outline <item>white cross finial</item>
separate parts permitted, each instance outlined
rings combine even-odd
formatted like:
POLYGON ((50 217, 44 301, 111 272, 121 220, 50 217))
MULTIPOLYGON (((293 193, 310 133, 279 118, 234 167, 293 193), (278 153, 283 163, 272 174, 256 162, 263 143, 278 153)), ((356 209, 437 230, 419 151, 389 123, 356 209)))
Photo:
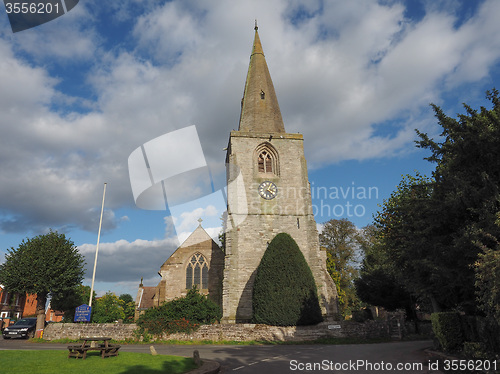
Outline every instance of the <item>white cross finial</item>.
POLYGON ((200 227, 203 220, 200 218, 198 219, 199 225, 200 227))

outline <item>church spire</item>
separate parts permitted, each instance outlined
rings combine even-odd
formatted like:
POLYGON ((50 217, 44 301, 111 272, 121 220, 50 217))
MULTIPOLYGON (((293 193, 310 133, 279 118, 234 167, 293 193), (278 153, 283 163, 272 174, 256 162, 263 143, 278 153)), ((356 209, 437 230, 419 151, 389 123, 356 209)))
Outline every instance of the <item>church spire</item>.
POLYGON ((240 118, 239 131, 245 132, 264 133, 276 133, 285 132, 284 126, 278 102, 274 88, 264 55, 258 32, 257 21, 255 24, 255 37, 245 86, 240 118))

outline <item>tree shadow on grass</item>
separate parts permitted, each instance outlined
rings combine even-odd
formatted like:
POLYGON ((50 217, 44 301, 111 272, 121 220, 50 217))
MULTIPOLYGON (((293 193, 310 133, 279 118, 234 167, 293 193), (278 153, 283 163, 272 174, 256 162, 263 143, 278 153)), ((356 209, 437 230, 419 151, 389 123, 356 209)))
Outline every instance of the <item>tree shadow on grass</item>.
POLYGON ((119 374, 152 374, 179 373, 183 373, 196 368, 196 367, 189 362, 179 362, 173 361, 175 362, 164 362, 162 368, 163 369, 153 369, 143 365, 138 365, 130 366, 119 374))
MULTIPOLYGON (((184 373, 188 371, 197 368, 192 359, 177 361, 167 361, 163 362, 162 368, 158 369, 152 368, 146 365, 138 364, 129 366, 119 373, 122 374, 149 374, 184 373)), ((87 352, 87 359, 91 358, 93 359, 100 360, 101 356, 100 352, 87 352)), ((111 360, 115 359, 115 357, 108 357, 103 360, 111 360)))

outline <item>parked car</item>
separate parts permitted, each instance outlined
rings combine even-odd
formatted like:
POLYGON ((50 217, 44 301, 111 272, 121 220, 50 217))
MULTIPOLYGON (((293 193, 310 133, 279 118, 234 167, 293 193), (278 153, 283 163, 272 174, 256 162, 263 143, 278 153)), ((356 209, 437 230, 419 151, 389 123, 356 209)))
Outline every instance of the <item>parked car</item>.
POLYGON ((14 324, 10 326, 5 328, 2 333, 4 339, 9 339, 13 337, 32 338, 35 336, 37 318, 22 318, 14 324))

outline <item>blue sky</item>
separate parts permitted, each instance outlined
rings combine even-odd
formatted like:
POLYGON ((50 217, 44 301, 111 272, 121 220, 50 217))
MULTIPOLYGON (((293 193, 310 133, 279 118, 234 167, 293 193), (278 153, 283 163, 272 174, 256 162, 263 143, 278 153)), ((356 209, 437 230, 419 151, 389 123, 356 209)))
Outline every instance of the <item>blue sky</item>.
MULTIPOLYGON (((87 259, 86 285, 90 283, 104 181, 107 182, 106 205, 96 278, 96 291, 135 294, 141 276, 147 286, 157 285, 159 268, 177 246, 197 225, 200 216, 207 231, 216 237, 224 207, 207 198, 171 208, 171 213, 137 209, 132 193, 127 162, 130 154, 144 143, 177 129, 195 124, 216 191, 224 185, 224 153, 230 131, 238 126, 240 103, 253 40, 254 19, 258 20, 259 32, 287 131, 303 133, 316 216, 319 225, 331 218, 349 218, 359 227, 369 224, 380 203, 390 195, 405 173, 431 174, 433 166, 423 159, 428 153, 414 147, 415 127, 436 137, 440 133, 429 104, 436 103, 452 116, 462 111, 463 101, 475 107, 486 104, 485 91, 496 86, 499 76, 500 40, 500 1, 370 1, 282 1, 187 1, 125 0, 118 2, 83 0, 65 16, 35 28, 13 34, 0 4, 0 262, 8 248, 17 246, 23 238, 45 233, 50 228, 67 233, 87 259), (174 226, 179 236, 171 235, 174 226)), ((187 184, 180 187, 188 197, 195 189, 187 184)))

